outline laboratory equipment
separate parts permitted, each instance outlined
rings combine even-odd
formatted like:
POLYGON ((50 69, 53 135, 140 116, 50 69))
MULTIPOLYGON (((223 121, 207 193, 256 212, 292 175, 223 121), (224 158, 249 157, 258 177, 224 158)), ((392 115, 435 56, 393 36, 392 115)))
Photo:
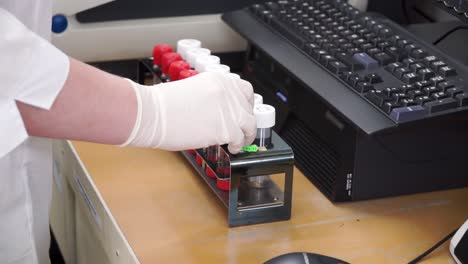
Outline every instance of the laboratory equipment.
MULTIPOLYGON (((293 171, 294 163, 294 155, 291 148, 270 128, 275 125, 275 112, 272 106, 257 104, 258 120, 261 134, 258 136, 261 146, 247 146, 238 154, 230 154, 226 146, 213 146, 201 149, 182 151, 182 154, 213 193, 220 201, 227 210, 227 222, 230 227, 278 221, 289 220, 291 216, 293 171)), ((139 82, 143 84, 149 72, 158 83, 164 74, 154 71, 153 61, 150 57, 141 61, 139 67, 139 82)), ((221 65, 218 57, 212 59, 197 61, 204 70, 210 70, 231 74, 221 65)), ((195 71, 184 69, 179 72, 179 79, 184 78, 189 72, 196 73, 195 71)), ((215 57, 206 55, 200 58, 215 57)), ((173 63, 181 63, 177 61, 173 63)))

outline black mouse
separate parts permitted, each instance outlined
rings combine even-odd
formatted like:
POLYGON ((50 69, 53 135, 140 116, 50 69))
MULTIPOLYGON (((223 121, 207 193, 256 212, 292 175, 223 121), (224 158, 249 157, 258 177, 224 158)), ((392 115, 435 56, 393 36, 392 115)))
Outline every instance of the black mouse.
POLYGON ((278 256, 267 261, 265 264, 348 264, 350 263, 334 258, 330 257, 312 253, 302 252, 293 252, 295 253, 290 253, 278 256))

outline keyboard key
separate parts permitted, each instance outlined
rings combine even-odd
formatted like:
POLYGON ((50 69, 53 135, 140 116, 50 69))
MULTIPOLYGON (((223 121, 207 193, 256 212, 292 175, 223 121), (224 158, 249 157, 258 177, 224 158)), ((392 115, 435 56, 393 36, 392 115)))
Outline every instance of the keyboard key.
POLYGON ((437 87, 443 90, 444 91, 446 91, 451 88, 455 86, 450 82, 441 82, 437 84, 437 87))
POLYGON ((343 63, 339 61, 333 61, 328 64, 328 68, 334 73, 337 74, 341 72, 349 71, 349 67, 343 63))
POLYGON ((386 96, 391 97, 394 95, 392 94, 400 93, 403 91, 400 88, 396 87, 388 87, 386 88, 382 91, 386 96))
POLYGON ((411 65, 410 66, 409 68, 413 71, 413 72, 418 73, 418 70, 426 68, 425 67, 425 65, 421 63, 416 63, 411 65))
POLYGON ((399 102, 404 99, 409 99, 409 96, 404 93, 396 93, 392 95, 392 97, 395 102, 399 102))
POLYGON ((405 66, 401 63, 399 62, 396 62, 392 63, 388 65, 386 65, 388 66, 384 68, 391 73, 392 73, 398 69, 399 68, 401 68, 405 66))
POLYGON ((398 79, 402 79, 402 77, 406 74, 411 73, 411 71, 409 69, 405 68, 399 68, 393 72, 394 76, 398 78, 398 79))
POLYGON ((408 54, 405 50, 398 48, 394 46, 389 46, 391 47, 386 47, 385 51, 393 57, 396 59, 394 60, 400 61, 407 57, 408 55, 408 54))
POLYGON ((439 74, 444 77, 448 77, 455 76, 457 75, 456 70, 448 66, 444 66, 439 69, 439 74))
POLYGON ((424 96, 420 96, 415 98, 415 101, 420 105, 424 105, 426 103, 433 101, 433 99, 426 95, 424 96))
POLYGON ((456 108, 459 106, 459 102, 455 99, 451 98, 444 98, 446 99, 442 99, 435 101, 426 103, 425 106, 429 113, 435 113, 439 112, 456 108))
POLYGON ((324 55, 320 57, 319 61, 323 66, 327 67, 330 62, 336 61, 336 60, 333 56, 329 55, 324 55))
POLYGON ((407 93, 410 99, 414 99, 421 96, 423 96, 426 94, 423 91, 419 90, 412 90, 408 92, 407 93))
POLYGON ((439 71, 440 68, 446 66, 447 66, 447 64, 441 61, 434 61, 436 62, 432 62, 429 66, 435 71, 439 71))
POLYGON ((453 98, 454 97, 457 95, 462 94, 464 91, 462 89, 455 87, 453 88, 447 89, 446 92, 449 96, 453 98))
POLYGON ((416 85, 411 84, 407 84, 409 85, 402 85, 400 88, 402 92, 407 93, 410 91, 418 89, 414 86, 416 85))
POLYGON ((427 52, 421 49, 416 49, 411 52, 411 55, 413 58, 420 59, 427 55, 427 52))
POLYGON ((350 56, 349 54, 345 53, 338 53, 335 55, 338 60, 339 60, 350 67, 352 71, 356 71, 364 69, 365 66, 360 62, 353 57, 355 56, 350 56))
POLYGON ((427 68, 423 69, 418 70, 418 74, 422 77, 423 80, 429 80, 435 76, 435 74, 431 69, 427 68))
POLYGON ((371 84, 367 82, 360 82, 355 86, 355 90, 359 92, 360 93, 366 93, 374 89, 374 86, 371 84))
POLYGON ((389 40, 391 43, 395 45, 396 43, 397 45, 397 42, 403 39, 400 35, 396 35, 392 36, 389 40))
POLYGON ((419 62, 412 58, 407 58, 403 60, 403 64, 408 68, 412 67, 410 66, 412 65, 416 63, 417 63, 419 62))
POLYGON ((373 74, 369 74, 365 76, 366 81, 372 84, 380 83, 383 82, 382 78, 378 75, 374 73, 373 74))
POLYGON ((416 103, 418 102, 414 101, 414 99, 404 99, 399 102, 403 105, 401 106, 413 106, 418 104, 416 103))
POLYGON ((374 54, 374 58, 378 61, 379 61, 380 65, 384 66, 390 63, 395 62, 395 59, 386 53, 384 52, 380 53, 379 53, 375 55, 374 54))
POLYGON ((407 84, 412 84, 416 82, 421 81, 421 77, 414 73, 408 73, 403 75, 402 81, 407 84))
POLYGON ((393 109, 390 115, 390 116, 394 121, 399 122, 403 122, 410 121, 422 118, 426 116, 428 112, 427 111, 424 107, 419 105, 414 105, 416 106, 402 107, 393 109))
POLYGON ((459 103, 459 106, 462 107, 467 106, 468 104, 468 94, 463 93, 461 94, 456 95, 456 98, 459 103))
POLYGON ((317 49, 313 51, 312 56, 313 56, 315 60, 319 61, 321 56, 328 55, 327 51, 326 51, 322 49, 317 49))
POLYGON ((438 58, 437 57, 432 55, 433 56, 428 56, 423 59, 423 63, 424 62, 426 66, 430 66, 433 62, 438 61, 438 58))
POLYGON ((430 80, 428 81, 432 82, 433 85, 438 86, 439 83, 447 81, 445 79, 440 76, 435 76, 437 77, 430 78, 430 80))
POLYGON ((431 97, 435 100, 438 100, 450 97, 450 95, 444 92, 438 92, 433 94, 432 95, 431 97))
POLYGON ((401 103, 397 102, 386 102, 381 106, 382 110, 388 114, 390 114, 393 109, 402 107, 403 105, 401 103))
POLYGON ((363 65, 366 69, 370 70, 375 69, 379 67, 379 63, 374 59, 366 53, 356 53, 358 54, 354 54, 353 59, 363 65))
POLYGON ((421 90, 426 87, 431 85, 432 84, 428 81, 424 80, 425 81, 416 82, 415 85, 419 90, 421 90))
POLYGON ((347 82, 350 86, 354 88, 354 87, 358 85, 357 84, 361 82, 365 82, 365 80, 359 76, 358 75, 352 76, 348 78, 347 82))
POLYGON ((426 94, 424 95, 431 96, 433 94, 441 91, 441 89, 434 86, 429 86, 422 89, 422 91, 426 94))
POLYGON ((379 107, 383 107, 381 106, 386 102, 392 101, 392 99, 386 95, 381 91, 377 90, 373 90, 368 93, 367 93, 365 97, 367 98, 373 103, 379 107))

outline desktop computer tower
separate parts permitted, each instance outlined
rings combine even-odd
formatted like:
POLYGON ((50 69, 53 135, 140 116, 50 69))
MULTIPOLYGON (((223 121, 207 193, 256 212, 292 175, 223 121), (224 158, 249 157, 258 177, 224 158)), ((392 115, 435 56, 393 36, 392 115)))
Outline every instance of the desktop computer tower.
MULTIPOLYGON (((314 92, 314 87, 309 87, 296 78, 284 67, 257 46, 249 44, 243 76, 252 83, 256 92, 263 95, 265 103, 275 106, 277 111, 277 123, 275 130, 294 150, 296 165, 326 197, 335 202, 353 201, 456 188, 468 186, 468 114, 460 113, 378 129, 371 132, 365 131, 352 120, 341 113, 336 105, 330 105, 314 92)), ((363 107, 361 118, 369 115, 363 107)), ((375 122, 369 117, 369 127, 375 122)), ((304 69, 313 74, 315 69, 304 69)), ((315 83, 319 85, 323 80, 317 79, 315 83)), ((347 98, 343 95, 342 102, 346 103, 347 98)))

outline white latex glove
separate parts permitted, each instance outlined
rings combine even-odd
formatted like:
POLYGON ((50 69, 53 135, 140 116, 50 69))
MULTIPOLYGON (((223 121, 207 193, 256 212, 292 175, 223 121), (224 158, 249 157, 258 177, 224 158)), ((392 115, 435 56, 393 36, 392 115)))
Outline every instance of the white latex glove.
POLYGON ((231 153, 238 153, 243 146, 251 144, 255 140, 256 130, 256 121, 253 114, 254 96, 252 86, 247 82, 227 74, 206 72, 183 80, 150 86, 141 85, 129 80, 134 88, 138 99, 138 110, 136 122, 133 131, 126 142, 121 146, 130 146, 156 148, 174 151, 201 148, 216 145, 229 144, 228 148, 231 153))

